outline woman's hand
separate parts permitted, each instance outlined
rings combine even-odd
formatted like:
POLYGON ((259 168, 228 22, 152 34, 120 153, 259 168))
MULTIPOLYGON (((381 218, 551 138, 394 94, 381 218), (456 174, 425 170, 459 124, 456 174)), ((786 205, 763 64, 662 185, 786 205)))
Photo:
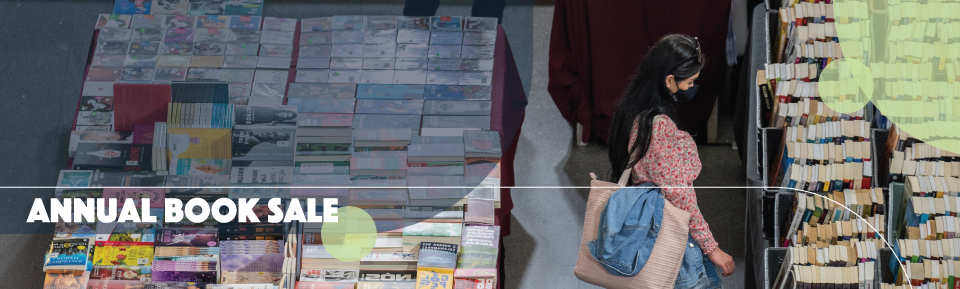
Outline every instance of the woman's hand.
POLYGON ((733 260, 731 256, 727 254, 717 247, 716 249, 707 255, 708 259, 716 265, 721 270, 723 278, 732 275, 735 269, 735 265, 733 260))

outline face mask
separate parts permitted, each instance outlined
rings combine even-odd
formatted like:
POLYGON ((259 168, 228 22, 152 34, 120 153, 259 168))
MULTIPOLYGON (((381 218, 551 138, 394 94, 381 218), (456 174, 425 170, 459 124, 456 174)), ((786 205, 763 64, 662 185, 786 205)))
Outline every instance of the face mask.
POLYGON ((678 90, 676 93, 672 94, 674 100, 680 103, 687 102, 693 99, 699 86, 700 85, 694 85, 690 87, 686 90, 679 90, 679 84, 675 82, 677 84, 678 90))

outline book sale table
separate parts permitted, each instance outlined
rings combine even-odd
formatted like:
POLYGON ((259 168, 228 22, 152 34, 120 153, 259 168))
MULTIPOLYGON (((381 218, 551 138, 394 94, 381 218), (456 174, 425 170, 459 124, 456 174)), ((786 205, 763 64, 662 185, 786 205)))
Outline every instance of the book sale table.
MULTIPOLYGON (((495 224, 501 226, 498 267, 497 288, 502 288, 504 271, 503 265, 504 255, 503 236, 510 235, 510 215, 513 205, 509 188, 515 184, 513 164, 527 100, 510 46, 502 26, 498 25, 492 75, 492 107, 490 113, 490 130, 498 132, 503 150, 500 165, 500 185, 505 188, 500 189, 501 194, 500 207, 495 210, 495 224)), ((90 71, 97 42, 100 32, 98 29, 93 35, 88 55, 84 79, 90 71)), ((295 44, 289 73, 288 84, 294 82, 297 71, 297 58, 300 46, 295 44)), ((294 43, 299 43, 300 27, 298 22, 294 43)), ((78 101, 77 110, 78 115, 83 101, 78 101)), ((72 157, 68 162, 69 167, 73 165, 72 157)), ((75 116, 73 127, 78 126, 75 116)))

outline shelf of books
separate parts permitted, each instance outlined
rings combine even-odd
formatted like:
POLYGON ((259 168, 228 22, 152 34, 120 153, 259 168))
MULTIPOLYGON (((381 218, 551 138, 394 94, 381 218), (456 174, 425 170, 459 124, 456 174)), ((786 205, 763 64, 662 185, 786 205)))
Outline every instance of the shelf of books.
POLYGON ((500 207, 500 159, 503 155, 500 133, 491 130, 491 88, 498 19, 469 17, 338 16, 294 19, 261 16, 260 1, 178 1, 118 1, 113 14, 99 15, 69 149, 69 169, 61 170, 57 197, 117 199, 120 204, 149 197, 149 208, 137 203, 139 213, 161 217, 157 222, 60 221, 44 261, 45 288, 59 288, 60 280, 70 279, 80 284, 76 288, 408 288, 498 288, 500 230, 493 213, 500 207), (376 241, 369 254, 352 263, 338 260, 324 246, 323 223, 271 223, 269 198, 284 198, 279 208, 323 210, 322 201, 307 203, 308 198, 336 198, 339 210, 361 208, 376 224, 376 241), (206 220, 163 220, 165 199, 214 201, 221 198, 261 198, 253 207, 256 220, 218 222, 216 213, 206 220))
POLYGON ((955 1, 926 6, 913 2, 885 1, 787 2, 767 14, 778 17, 776 37, 767 40, 774 57, 756 74, 764 126, 760 130, 764 195, 773 202, 765 204, 762 230, 771 247, 764 252, 764 288, 875 283, 872 287, 946 286, 953 283, 960 243, 954 235, 960 228, 955 212, 960 205, 960 157, 933 144, 951 144, 952 134, 938 130, 948 130, 960 82, 954 81, 958 62, 956 31, 960 20, 935 11, 960 7, 955 1), (817 82, 838 79, 836 69, 826 69, 828 64, 842 58, 862 63, 872 72, 873 95, 866 95, 855 79, 832 86, 822 86, 817 82), (868 104, 858 111, 842 114, 830 109, 821 94, 868 104), (905 131, 922 134, 917 139, 905 131), (892 108, 888 114, 881 114, 884 108, 892 108), (843 35, 858 35, 853 40, 843 35))

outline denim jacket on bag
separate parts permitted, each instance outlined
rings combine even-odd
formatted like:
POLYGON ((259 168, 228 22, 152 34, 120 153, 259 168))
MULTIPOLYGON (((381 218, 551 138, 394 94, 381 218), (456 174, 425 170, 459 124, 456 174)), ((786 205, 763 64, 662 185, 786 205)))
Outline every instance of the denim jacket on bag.
MULTIPOLYGON (((664 198, 659 188, 649 182, 638 186, 619 189, 611 195, 600 217, 597 240, 588 242, 588 247, 592 256, 610 273, 617 276, 631 277, 639 273, 651 255, 663 219, 664 198)), ((675 284, 675 288, 691 289, 696 288, 723 288, 712 262, 703 253, 692 236, 688 235, 687 244, 675 284)))
POLYGON ((633 276, 640 272, 651 254, 655 242, 662 222, 664 200, 660 190, 650 183, 646 183, 636 187, 627 187, 618 190, 611 195, 601 215, 599 222, 597 240, 588 242, 588 247, 592 255, 609 273, 619 276, 633 276))

